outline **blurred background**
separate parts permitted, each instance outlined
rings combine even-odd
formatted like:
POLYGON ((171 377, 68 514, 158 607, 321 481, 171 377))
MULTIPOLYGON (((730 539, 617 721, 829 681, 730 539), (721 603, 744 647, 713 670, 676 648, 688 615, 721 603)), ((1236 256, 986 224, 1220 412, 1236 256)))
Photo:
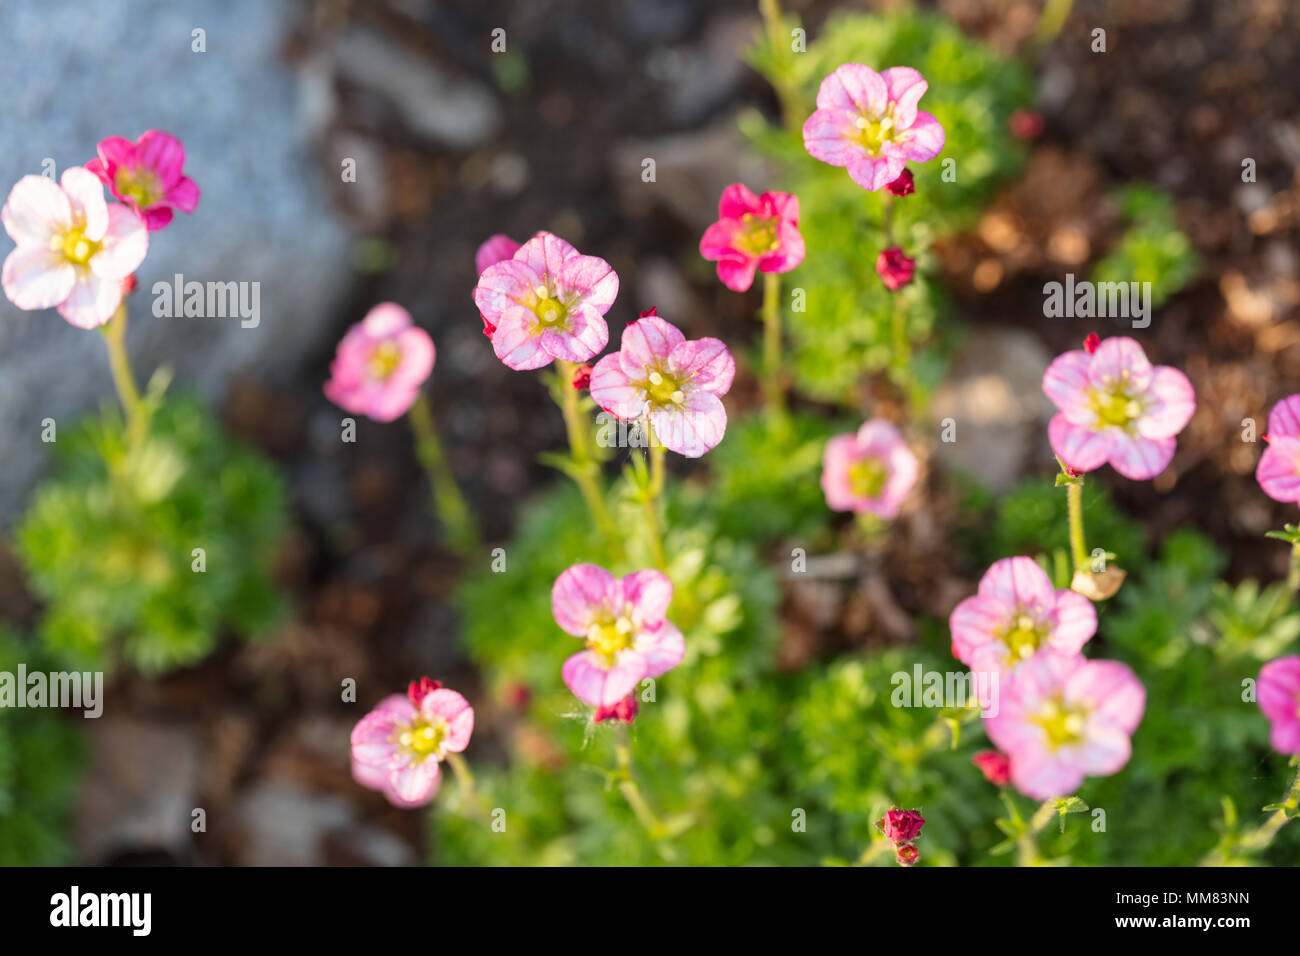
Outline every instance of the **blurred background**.
MULTIPOLYGON (((441 550, 407 429, 361 421, 355 445, 339 442, 340 413, 320 395, 337 339, 378 300, 402 303, 438 343, 430 393, 454 469, 494 543, 507 539, 525 502, 559 478, 536 459, 563 442, 563 424, 531 375, 512 373, 493 357, 471 299, 476 245, 497 231, 521 239, 547 228, 615 266, 623 289, 608 317, 612 334, 652 305, 689 333, 752 343, 757 296, 728 293, 695 251, 726 183, 783 188, 771 160, 752 147, 741 128, 779 113, 774 90, 746 60, 763 23, 749 0, 49 0, 8 0, 0 9, 0 183, 87 161, 101 138, 163 128, 186 143, 188 173, 204 191, 197 212, 152 235, 127 343, 139 378, 166 364, 232 438, 272 462, 288 511, 273 561, 282 603, 270 634, 252 644, 222 636, 203 661, 157 676, 115 669, 100 720, 55 717, 61 762, 0 800, 0 856, 14 862, 411 865, 429 857, 424 814, 398 811, 350 780, 347 736, 361 712, 339 700, 340 680, 355 678, 363 706, 427 673, 464 692, 478 709, 475 762, 502 761, 526 688, 484 683, 458 644, 461 621, 451 594, 464 564, 441 550), (180 273, 188 280, 261 282, 261 324, 149 316, 147 289, 180 273), (191 831, 191 809, 206 810, 207 832, 191 831), (656 182, 641 180, 642 158, 656 158, 656 182), (491 49, 495 29, 504 29, 505 53, 491 49)), ((1184 239, 1174 262, 1187 272, 1142 340, 1152 360, 1186 369, 1201 401, 1173 469, 1153 484, 1111 482, 1114 499, 1156 539, 1190 522, 1215 541, 1231 579, 1285 577, 1286 549, 1261 537, 1295 515, 1263 497, 1252 479, 1258 448, 1225 439, 1300 385, 1300 179, 1300 8, 1287 0, 1135 0, 1076 3, 1052 45, 1036 50, 1039 0, 945 0, 917 4, 1033 77, 1006 128, 1019 154, 1015 173, 995 182, 980 213, 932 253, 955 335, 925 414, 934 422, 962 410, 963 439, 943 449, 943 466, 999 497, 1029 473, 1044 474, 1042 368, 1084 333, 1042 318, 1042 285, 1114 252, 1136 212, 1113 197, 1133 181, 1160 191, 1184 239), (1108 54, 1090 53, 1089 32, 1107 29, 1108 54), (1242 182, 1242 157, 1255 159, 1255 182, 1242 182)), ((101 340, 48 313, 24 313, 0 300, 0 621, 19 643, 39 628, 45 601, 31 586, 13 539, 36 482, 51 469, 51 447, 39 439, 42 419, 71 423, 114 399, 101 340)), ((868 605, 825 582, 782 583, 778 662, 788 674, 846 649, 907 644, 915 615, 945 616, 981 569, 943 561, 940 545, 960 506, 950 488, 916 509, 868 605)), ((892 13, 911 5, 787 0, 811 38, 838 12, 892 13)), ((754 380, 744 372, 727 402, 733 417, 757 400, 754 380)))

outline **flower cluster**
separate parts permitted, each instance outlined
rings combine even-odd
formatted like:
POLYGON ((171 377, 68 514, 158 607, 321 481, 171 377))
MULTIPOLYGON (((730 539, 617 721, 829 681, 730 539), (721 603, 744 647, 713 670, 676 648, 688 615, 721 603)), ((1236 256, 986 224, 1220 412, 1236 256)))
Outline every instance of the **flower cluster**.
POLYGON ((133 274, 147 256, 149 232, 162 229, 172 221, 174 208, 191 213, 199 202, 199 188, 183 173, 185 154, 181 141, 166 133, 150 129, 134 143, 117 136, 99 142, 97 158, 65 170, 58 183, 39 175, 27 175, 14 185, 0 212, 0 222, 17 247, 4 260, 0 284, 13 305, 24 310, 55 308, 67 322, 85 330, 105 325, 116 313, 125 294, 134 287, 133 274), (104 198, 105 185, 119 202, 109 204, 104 198))

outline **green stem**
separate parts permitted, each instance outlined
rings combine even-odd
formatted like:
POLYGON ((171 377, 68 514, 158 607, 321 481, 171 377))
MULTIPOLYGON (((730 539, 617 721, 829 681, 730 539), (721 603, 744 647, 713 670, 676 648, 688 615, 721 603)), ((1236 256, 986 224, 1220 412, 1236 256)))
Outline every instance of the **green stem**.
POLYGON ((132 372, 125 344, 128 322, 127 306, 124 299, 119 306, 112 320, 101 328, 101 333, 106 343, 114 385, 124 410, 127 425, 128 447, 133 450, 138 447, 147 430, 147 414, 132 372))
POLYGON ((417 456, 431 483, 435 509, 453 546, 462 551, 469 551, 477 545, 478 535, 472 515, 449 466, 438 435, 430 406, 426 396, 420 393, 409 411, 409 418, 415 438, 417 456))
POLYGON ((764 328, 763 341, 763 367, 761 384, 770 427, 776 430, 783 429, 788 423, 788 412, 781 380, 782 368, 782 332, 779 306, 780 294, 780 276, 775 273, 768 273, 764 275, 763 297, 760 313, 764 328))
POLYGON ((1041 866, 1045 861, 1038 849, 1036 837, 1052 820, 1057 815, 1056 798, 1050 798, 1041 804, 1031 817, 1026 828, 1017 839, 1017 848, 1018 866, 1041 866))
POLYGON ((658 501, 665 485, 665 447, 656 439, 650 421, 646 417, 645 424, 645 432, 648 444, 647 453, 649 460, 649 485, 642 494, 642 505, 652 560, 655 568, 666 571, 667 563, 658 513, 658 501))
POLYGON ((873 840, 862 852, 853 865, 859 867, 869 866, 876 858, 891 852, 896 852, 896 847, 887 839, 882 838, 873 840))
POLYGON ((1047 0, 1036 26, 1032 42, 1034 47, 1040 51, 1052 43, 1059 34, 1072 8, 1073 0, 1047 0))
POLYGON ((673 859, 673 854, 670 848, 661 844, 667 833, 667 829, 640 790, 632 775, 633 771, 630 738, 627 725, 619 722, 615 747, 617 765, 618 787, 641 825, 651 840, 660 845, 659 849, 666 859, 673 859))
POLYGON ((796 133, 800 131, 802 123, 799 113, 799 100, 796 86, 791 75, 790 62, 793 52, 790 43, 791 36, 786 32, 778 0, 759 0, 759 7, 764 23, 772 53, 774 74, 772 81, 780 103, 783 122, 787 128, 796 133))
POLYGON ((590 421, 583 410, 581 393, 571 385, 580 364, 557 359, 557 376, 554 383, 553 394, 563 414, 572 458, 571 475, 578 486, 594 523, 612 551, 618 553, 621 548, 621 540, 616 526, 610 514, 599 478, 600 462, 594 451, 590 421))
POLYGON ((1300 768, 1299 768, 1279 806, 1263 824, 1234 840, 1226 847, 1220 847, 1207 856, 1201 863, 1206 866, 1219 866, 1239 862, 1238 854, 1255 854, 1267 848, 1280 830, 1291 820, 1294 813, 1300 806, 1300 768))
POLYGON ((1088 554, 1085 541, 1082 502, 1083 480, 1080 478, 1067 484, 1067 500, 1070 544, 1075 573, 1088 567, 1088 554))
POLYGON ((1300 590, 1300 540, 1293 544, 1290 560, 1289 572, 1287 582, 1288 588, 1293 592, 1300 590))

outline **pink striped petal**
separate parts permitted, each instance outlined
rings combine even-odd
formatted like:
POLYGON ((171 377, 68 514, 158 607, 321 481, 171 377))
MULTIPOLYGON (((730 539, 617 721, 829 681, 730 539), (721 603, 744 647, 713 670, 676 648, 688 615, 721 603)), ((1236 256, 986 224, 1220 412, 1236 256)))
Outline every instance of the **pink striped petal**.
POLYGON ((1049 421, 1048 436, 1052 450, 1069 468, 1078 473, 1092 471, 1102 466, 1111 457, 1112 449, 1111 430, 1094 429, 1071 424, 1063 413, 1058 413, 1049 421))
POLYGON ((1176 449, 1176 441, 1173 437, 1156 439, 1130 435, 1116 429, 1110 437, 1110 463, 1117 472, 1131 480, 1147 480, 1161 474, 1171 461, 1176 449))
POLYGON ((612 610, 622 597, 621 587, 611 573, 601 567, 590 564, 577 564, 566 569, 555 581, 552 592, 552 611, 557 625, 565 632, 575 637, 585 638, 592 624, 603 609, 612 610))

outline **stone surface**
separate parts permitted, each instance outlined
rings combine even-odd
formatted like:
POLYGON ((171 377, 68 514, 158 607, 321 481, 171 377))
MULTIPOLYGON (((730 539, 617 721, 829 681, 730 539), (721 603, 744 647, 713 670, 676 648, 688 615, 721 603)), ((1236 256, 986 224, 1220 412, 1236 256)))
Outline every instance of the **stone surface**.
MULTIPOLYGON (((177 387, 195 386, 220 400, 235 369, 257 376, 291 370, 333 333, 331 306, 349 281, 349 236, 328 203, 323 173, 305 136, 298 83, 279 55, 295 6, 258 0, 201 0, 184 4, 129 0, 90 4, 75 0, 45 0, 37 4, 0 3, 0 31, 6 50, 0 61, 0 89, 5 90, 5 115, 0 127, 0 192, 53 158, 57 173, 93 158, 97 141, 109 135, 137 136, 149 127, 170 130, 187 146, 187 171, 203 190, 198 211, 151 235, 150 252, 138 275, 141 288, 132 301, 130 349, 139 379, 164 362, 177 369, 177 387), (154 318, 151 286, 178 273, 187 280, 260 282, 260 326, 242 329, 238 318, 154 318), (205 30, 206 53, 192 51, 192 30, 205 30)), ((41 419, 51 416, 61 423, 113 396, 100 335, 71 327, 53 311, 21 312, 0 296, 0 513, 8 524, 47 459, 39 439, 41 419)), ((0 257, 13 248, 8 236, 0 236, 0 257)))
POLYGON ((952 418, 956 428, 955 442, 936 442, 934 456, 945 468, 963 470, 994 492, 1006 492, 1014 485, 1033 454, 1035 464, 1051 461, 1051 451, 1046 439, 1045 424, 1053 409, 1041 389, 1042 374, 1053 357, 1034 336, 1019 330, 1000 328, 973 333, 934 398, 931 414, 936 435, 944 419, 952 418))

